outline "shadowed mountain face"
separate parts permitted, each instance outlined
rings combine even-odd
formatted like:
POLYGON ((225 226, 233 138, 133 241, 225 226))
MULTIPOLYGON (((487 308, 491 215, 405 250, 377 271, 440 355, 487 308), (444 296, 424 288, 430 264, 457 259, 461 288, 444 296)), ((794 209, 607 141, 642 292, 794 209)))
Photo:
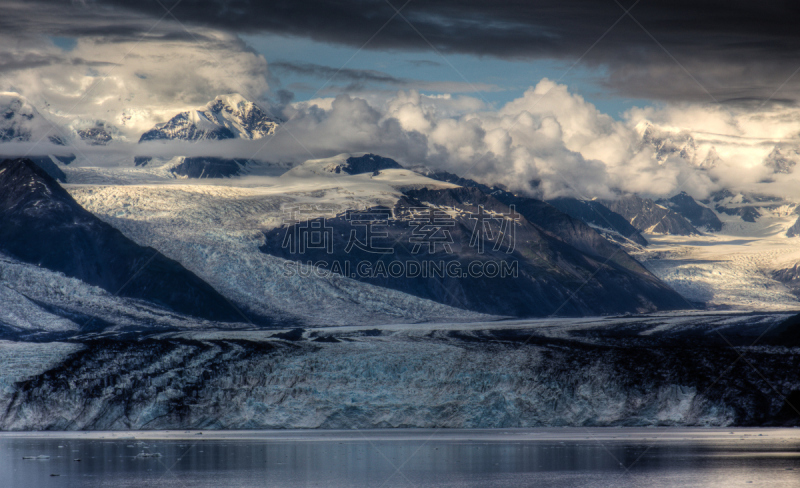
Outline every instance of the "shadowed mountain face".
POLYGON ((247 164, 247 160, 228 159, 215 157, 187 157, 179 164, 170 170, 173 174, 190 178, 222 178, 234 176, 240 174, 243 167, 247 164))
POLYGON ((745 206, 729 208, 721 205, 717 205, 716 210, 721 213, 724 213, 728 215, 738 215, 745 222, 754 223, 761 216, 761 212, 754 206, 745 206))
POLYGON ((596 201, 586 201, 568 197, 562 197, 546 202, 561 211, 574 218, 595 226, 613 231, 622 236, 642 246, 647 246, 648 242, 635 227, 632 226, 625 218, 609 209, 604 205, 596 201))
MULTIPOLYGON (((367 211, 296 223, 266 232, 266 241, 261 251, 298 263, 311 263, 321 269, 457 307, 490 314, 519 316, 580 315, 686 308, 686 302, 631 259, 630 268, 611 259, 582 252, 530 220, 539 206, 562 216, 566 222, 574 221, 543 202, 518 200, 530 208, 515 209, 476 188, 461 188, 441 190, 411 190, 391 208, 374 208, 367 211), (291 240, 297 235, 303 248, 303 237, 311 237, 316 232, 316 243, 301 249, 292 247, 291 240), (381 222, 372 227, 372 241, 368 235, 369 222, 381 222)), ((301 274, 312 269, 294 265, 286 270, 301 274)), ((619 250, 584 224, 580 223, 609 246, 619 250)))
POLYGON ((121 296, 146 300, 181 313, 214 320, 229 321, 239 320, 240 316, 226 300, 209 285, 179 264, 151 248, 140 246, 78 205, 56 181, 29 159, 17 159, 0 162, 0 250, 20 260, 62 273, 121 296))
POLYGON ((499 192, 492 195, 506 205, 514 205, 518 212, 527 219, 586 255, 591 256, 603 262, 609 262, 630 270, 637 274, 648 276, 655 279, 641 264, 630 256, 618 245, 611 242, 582 220, 572 217, 546 202, 533 198, 517 196, 507 192, 499 192))
POLYGON ((792 293, 799 297, 800 297, 800 263, 795 263, 794 265, 784 268, 772 271, 770 274, 772 278, 784 284, 788 289, 792 293))
POLYGON ((717 232, 722 230, 723 224, 712 210, 696 202, 691 196, 684 192, 670 198, 656 201, 658 204, 671 209, 687 219, 697 228, 704 228, 710 231, 717 232))
POLYGON ((798 217, 798 218, 792 226, 788 229, 786 233, 787 237, 795 237, 800 236, 800 217, 798 217))
POLYGON ((777 345, 788 347, 796 347, 800 346, 800 314, 798 314, 789 318, 775 328, 772 335, 774 335, 767 340, 777 345))
POLYGON ((376 173, 385 169, 400 169, 403 167, 394 160, 371 154, 366 154, 359 157, 351 157, 346 160, 344 164, 333 168, 333 172, 338 173, 342 172, 351 175, 367 173, 376 173))
MULTIPOLYGON (((738 216, 743 222, 754 223, 764 214, 769 215, 773 209, 779 206, 791 203, 780 197, 767 194, 736 192, 727 189, 723 189, 713 193, 707 199, 700 201, 712 208, 719 214, 724 214, 732 216, 738 216)), ((792 237, 793 233, 787 233, 788 237, 792 237)))
POLYGON ((599 202, 612 211, 628 219, 629 223, 641 232, 678 235, 696 235, 700 233, 687 219, 670 209, 655 203, 651 200, 642 198, 636 195, 630 195, 614 200, 603 200, 599 202))
MULTIPOLYGON (((543 201, 534 198, 519 196, 505 190, 496 187, 492 187, 446 172, 427 174, 428 177, 469 188, 475 188, 488 195, 492 196, 505 205, 515 205, 516 211, 525 217, 529 222, 533 222, 547 232, 555 236, 581 251, 590 255, 614 262, 622 266, 646 275, 651 275, 641 264, 631 257, 618 246, 605 238, 579 217, 574 216, 543 201)), ((624 231, 626 225, 632 228, 624 218, 612 212, 616 219, 625 222, 618 225, 624 231)), ((597 214, 593 212, 590 216, 597 219, 597 214)), ((639 235, 637 230, 633 229, 634 235, 639 235)), ((646 240, 642 237, 643 242, 647 244, 646 240)))
POLYGON ((35 156, 30 158, 31 161, 53 178, 63 183, 66 183, 67 178, 65 173, 53 162, 50 156, 35 156))

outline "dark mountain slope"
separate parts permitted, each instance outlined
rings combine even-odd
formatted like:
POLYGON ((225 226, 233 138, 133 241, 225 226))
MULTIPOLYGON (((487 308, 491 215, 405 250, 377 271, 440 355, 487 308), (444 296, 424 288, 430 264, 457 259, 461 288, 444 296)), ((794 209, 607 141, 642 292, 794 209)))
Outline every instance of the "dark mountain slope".
POLYGON ((647 199, 634 195, 628 195, 615 200, 601 200, 600 202, 612 211, 623 216, 638 230, 644 232, 660 234, 685 235, 697 235, 701 233, 684 217, 672 210, 647 199))
MULTIPOLYGON (((443 190, 413 190, 397 201, 388 218, 378 230, 386 235, 371 242, 376 247, 391 249, 391 253, 379 254, 357 247, 347 248, 352 231, 366 231, 352 225, 347 215, 312 221, 307 228, 330 229, 329 236, 332 241, 329 248, 310 248, 298 253, 285 245, 287 235, 296 235, 307 223, 301 223, 268 231, 262 251, 293 261, 304 263, 312 262, 328 270, 338 266, 349 276, 371 284, 391 288, 453 306, 486 313, 518 316, 585 315, 685 308, 687 304, 681 297, 643 269, 633 259, 631 266, 644 270, 637 272, 612 260, 584 253, 530 221, 520 209, 512 247, 509 228, 501 246, 496 246, 501 227, 498 222, 489 223, 490 235, 477 237, 485 245, 482 253, 472 244, 476 222, 472 217, 483 208, 494 215, 508 214, 512 211, 506 204, 476 188, 456 188, 443 190), (438 211, 438 221, 426 228, 442 238, 446 229, 450 248, 446 249, 442 240, 432 248, 424 245, 415 250, 415 238, 427 233, 416 224, 431 210, 438 211), (408 262, 426 265, 442 263, 453 268, 441 274, 409 273, 408 262), (486 276, 503 267, 519 271, 508 276, 486 276), (356 270, 360 263, 368 263, 366 273, 356 270), (470 273, 471 268, 485 273, 470 273), (443 212, 455 215, 448 219, 443 212), (438 224, 440 231, 432 231, 438 224)), ((375 215, 391 210, 377 208, 369 210, 375 215)))
MULTIPOLYGON (((524 216, 527 220, 534 223, 549 233, 587 254, 599 257, 603 260, 609 260, 642 274, 651 275, 646 269, 617 245, 606 239, 581 219, 570 215, 543 201, 534 198, 519 196, 499 188, 489 186, 449 173, 441 172, 428 174, 428 177, 469 188, 475 188, 488 195, 492 196, 507 206, 513 204, 518 212, 524 216)), ((592 214, 593 219, 597 216, 592 214)))
POLYGON ((190 178, 224 178, 239 175, 248 162, 246 159, 239 160, 214 157, 187 157, 179 164, 170 170, 173 174, 190 178))
POLYGON ((150 248, 140 246, 78 205, 73 199, 54 179, 28 159, 16 159, 0 162, 0 250, 20 260, 71 276, 121 296, 146 300, 182 313, 213 320, 233 321, 242 319, 232 306, 209 285, 175 261, 150 248))
POLYGON ((622 236, 642 246, 647 246, 648 242, 635 227, 632 226, 625 218, 609 209, 604 205, 597 201, 587 201, 569 197, 568 196, 546 201, 562 212, 574 218, 595 226, 613 231, 622 236))
POLYGON ((403 167, 393 159, 387 158, 372 154, 366 154, 359 157, 353 156, 347 159, 345 163, 333 168, 333 172, 338 173, 342 172, 351 175, 367 173, 376 173, 385 169, 400 169, 403 167))
POLYGON ((63 183, 66 183, 67 178, 65 173, 53 162, 50 156, 31 156, 30 159, 33 162, 53 178, 63 183))
POLYGON ((687 219, 696 227, 700 228, 704 228, 710 231, 717 232, 722 230, 723 224, 711 209, 698 203, 691 196, 684 192, 682 192, 668 199, 661 199, 655 203, 671 209, 687 219))

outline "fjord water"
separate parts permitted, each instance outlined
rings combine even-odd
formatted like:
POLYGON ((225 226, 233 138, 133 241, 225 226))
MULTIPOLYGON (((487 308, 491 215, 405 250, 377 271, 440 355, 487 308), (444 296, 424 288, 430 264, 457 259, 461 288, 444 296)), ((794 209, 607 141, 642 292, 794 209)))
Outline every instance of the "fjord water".
POLYGON ((694 486, 698 487, 771 486, 800 486, 800 429, 569 429, 332 431, 147 432, 109 433, 0 433, 0 485, 7 487, 223 487, 269 486, 274 487, 429 486, 434 487, 615 486, 694 486))

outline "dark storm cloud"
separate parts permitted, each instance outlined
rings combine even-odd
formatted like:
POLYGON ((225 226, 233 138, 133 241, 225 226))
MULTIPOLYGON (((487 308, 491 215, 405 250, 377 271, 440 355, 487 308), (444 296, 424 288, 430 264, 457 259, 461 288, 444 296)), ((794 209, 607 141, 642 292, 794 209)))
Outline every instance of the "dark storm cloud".
POLYGON ((77 66, 95 67, 112 66, 116 63, 88 60, 78 57, 69 57, 65 59, 64 55, 27 53, 15 54, 4 52, 0 52, 0 73, 4 73, 16 71, 36 68, 67 63, 77 66))
POLYGON ((416 67, 441 67, 442 63, 437 62, 428 60, 407 60, 406 63, 416 67))
POLYGON ((18 55, 13 55, 9 53, 0 53, 0 72, 8 72, 26 69, 36 68, 62 62, 62 57, 54 55, 47 55, 31 54, 27 53, 18 55))
POLYGON ((385 85, 395 88, 403 88, 455 93, 460 92, 499 91, 500 87, 495 85, 480 83, 469 83, 448 81, 440 82, 398 77, 380 71, 343 68, 339 68, 311 63, 297 63, 285 61, 270 62, 270 69, 272 73, 290 73, 303 76, 319 78, 328 82, 346 82, 345 86, 332 86, 318 92, 324 95, 365 90, 375 86, 385 85))
MULTIPOLYGON (((424 1, 386 0, 325 1, 319 0, 258 2, 245 0, 181 0, 171 12, 186 25, 201 25, 241 33, 271 32, 360 47, 369 41, 365 48, 431 51, 430 43, 443 54, 458 53, 513 59, 555 58, 570 63, 580 58, 587 66, 608 68, 607 86, 630 96, 654 97, 662 99, 723 101, 747 98, 766 99, 800 66, 800 4, 786 1, 704 0, 620 0, 547 0, 523 2, 516 0, 428 0, 424 1), (624 14, 629 7, 632 18, 624 14)), ((177 3, 173 0, 87 0, 84 6, 73 6, 70 16, 89 15, 89 21, 68 26, 55 22, 61 35, 132 35, 138 29, 144 31, 177 3)), ((794 99, 798 88, 787 83, 779 97, 794 99)), ((174 22, 168 14, 164 23, 174 22)), ((0 29, 10 21, 0 21, 0 29)), ((49 2, 63 6, 64 2, 49 2)))
POLYGON ((339 80, 345 80, 360 86, 366 83, 374 83, 387 84, 397 86, 406 86, 410 81, 402 78, 395 77, 387 73, 373 70, 364 70, 344 68, 340 69, 334 67, 310 63, 297 63, 285 61, 270 62, 270 69, 279 72, 287 72, 307 76, 326 79, 335 78, 339 80))

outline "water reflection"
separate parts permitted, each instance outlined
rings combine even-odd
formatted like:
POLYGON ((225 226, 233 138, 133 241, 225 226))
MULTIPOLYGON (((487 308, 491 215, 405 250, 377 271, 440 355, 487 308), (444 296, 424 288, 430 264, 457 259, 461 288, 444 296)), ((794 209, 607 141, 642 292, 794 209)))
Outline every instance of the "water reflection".
POLYGON ((800 433, 798 429, 716 433, 710 437, 707 430, 682 430, 680 436, 655 435, 649 431, 606 430, 565 429, 539 437, 537 430, 503 431, 421 431, 210 433, 57 434, 43 435, 0 434, 0 485, 12 487, 211 487, 278 486, 282 487, 419 486, 448 487, 521 486, 732 486, 739 485, 800 486, 800 433))

